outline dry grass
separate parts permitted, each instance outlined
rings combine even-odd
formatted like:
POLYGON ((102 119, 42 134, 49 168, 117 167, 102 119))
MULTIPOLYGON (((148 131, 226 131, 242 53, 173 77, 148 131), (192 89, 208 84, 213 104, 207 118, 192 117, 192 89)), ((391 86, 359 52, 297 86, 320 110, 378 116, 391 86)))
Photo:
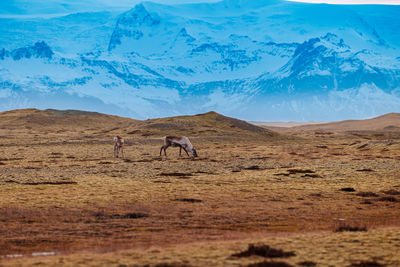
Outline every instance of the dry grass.
POLYGON ((153 246, 102 253, 98 251, 90 252, 78 252, 71 254, 63 254, 45 257, 32 257, 20 259, 6 260, 1 263, 5 266, 27 266, 38 265, 57 266, 61 265, 68 266, 84 265, 89 266, 143 266, 147 265, 154 266, 159 263, 170 264, 184 264, 194 266, 244 266, 256 263, 262 262, 266 259, 260 256, 244 257, 240 258, 229 256, 247 249, 250 243, 268 244, 275 248, 294 252, 297 256, 275 259, 273 261, 284 262, 293 266, 308 266, 299 264, 307 261, 318 264, 315 266, 346 266, 359 263, 376 261, 385 266, 399 266, 400 260, 398 255, 399 237, 400 231, 395 228, 374 229, 368 232, 347 232, 331 234, 324 232, 317 233, 309 232, 297 234, 266 234, 254 233, 244 238, 226 241, 214 241, 190 243, 184 243, 166 246, 153 246))
POLYGON ((262 257, 237 258, 229 256, 244 251, 251 243, 270 246, 275 249, 294 252, 295 256, 278 260, 294 266, 313 262, 323 266, 333 265, 342 266, 372 261, 391 266, 400 266, 400 258, 396 252, 400 246, 399 203, 397 193, 400 189, 400 144, 351 134, 283 136, 250 128, 245 124, 212 114, 201 116, 172 118, 140 122, 123 119, 130 131, 139 131, 127 136, 126 159, 113 159, 112 154, 112 135, 119 132, 108 125, 94 129, 83 126, 65 133, 59 124, 47 129, 4 127, 0 131, 0 146, 3 152, 0 161, 0 265, 81 265, 100 266, 175 264, 175 266, 242 266, 264 262, 262 257), (184 130, 184 125, 200 121, 200 131, 208 131, 214 127, 218 132, 195 132, 191 138, 201 156, 195 160, 177 157, 178 151, 171 148, 167 159, 157 157, 162 140, 154 137, 163 135, 170 130, 160 123, 176 124, 184 130), (344 225, 367 227, 368 232, 333 232, 344 225), (38 252, 57 252, 56 256, 12 258, 6 255, 30 255, 38 252), (141 136, 144 130, 150 136, 141 136), (369 144, 360 150, 361 144, 369 144))

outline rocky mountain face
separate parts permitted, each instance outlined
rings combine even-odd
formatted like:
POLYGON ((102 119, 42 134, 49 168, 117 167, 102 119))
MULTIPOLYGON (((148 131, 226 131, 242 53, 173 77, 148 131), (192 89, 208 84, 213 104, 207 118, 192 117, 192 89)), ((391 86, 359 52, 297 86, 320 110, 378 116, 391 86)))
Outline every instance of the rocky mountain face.
MULTIPOLYGON (((0 43, 9 44, 0 50, 0 110, 26 107, 91 110, 143 119, 152 117, 199 113, 212 109, 228 115, 252 120, 337 120, 348 118, 362 118, 400 110, 400 40, 395 33, 400 26, 400 6, 351 6, 308 4, 274 0, 240 1, 228 0, 217 3, 164 5, 148 2, 139 4, 122 14, 98 12, 73 14, 66 16, 32 21, 43 33, 37 32, 30 44, 26 44, 32 33, 23 31, 23 25, 29 22, 26 18, 0 19, 17 29, 20 37, 10 44, 0 38, 0 43), (49 34, 53 30, 59 34, 49 34)), ((11 32, 3 28, 0 32, 11 32)))

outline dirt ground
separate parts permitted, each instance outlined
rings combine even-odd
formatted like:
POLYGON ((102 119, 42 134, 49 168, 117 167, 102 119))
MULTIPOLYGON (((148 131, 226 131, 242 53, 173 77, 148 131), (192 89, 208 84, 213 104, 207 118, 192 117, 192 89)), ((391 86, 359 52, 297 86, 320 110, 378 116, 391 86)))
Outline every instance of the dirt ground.
POLYGON ((21 132, 11 135, 0 132, 0 261, 0 266, 46 265, 87 266, 219 266, 367 266, 358 264, 374 263, 389 266, 400 266, 400 140, 388 138, 386 134, 367 133, 337 134, 319 132, 292 134, 290 138, 276 139, 201 137, 190 138, 200 155, 194 160, 178 156, 178 148, 167 149, 168 158, 158 157, 162 138, 135 136, 127 137, 124 159, 113 157, 112 135, 103 137, 79 136, 61 132, 33 135, 21 132), (246 250, 249 244, 267 245, 275 249, 295 252, 291 257, 276 257, 253 255, 246 257, 236 257, 232 255, 246 250), (285 263, 289 265, 250 265, 264 261, 285 263))

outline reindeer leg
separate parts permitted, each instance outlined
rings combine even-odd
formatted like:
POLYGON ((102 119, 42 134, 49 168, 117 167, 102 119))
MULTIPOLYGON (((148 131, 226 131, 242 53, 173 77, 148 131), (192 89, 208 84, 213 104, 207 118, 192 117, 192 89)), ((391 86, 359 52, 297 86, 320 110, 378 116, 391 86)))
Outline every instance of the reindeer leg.
POLYGON ((118 158, 118 150, 117 146, 114 146, 114 157, 118 158))
POLYGON ((160 150, 160 157, 162 156, 162 152, 164 149, 164 154, 166 157, 166 147, 167 146, 163 145, 160 150))
POLYGON ((190 158, 190 157, 186 149, 186 148, 183 147, 184 150, 189 158, 190 158))
POLYGON ((160 149, 160 157, 162 156, 162 152, 164 149, 164 156, 167 157, 166 150, 169 146, 167 145, 163 145, 160 149))
POLYGON ((181 157, 181 154, 182 146, 179 146, 180 150, 179 151, 179 157, 181 157))
POLYGON ((160 150, 160 158, 162 156, 162 152, 164 149, 164 153, 165 157, 167 157, 166 150, 167 147, 168 149, 168 146, 163 145, 160 150))

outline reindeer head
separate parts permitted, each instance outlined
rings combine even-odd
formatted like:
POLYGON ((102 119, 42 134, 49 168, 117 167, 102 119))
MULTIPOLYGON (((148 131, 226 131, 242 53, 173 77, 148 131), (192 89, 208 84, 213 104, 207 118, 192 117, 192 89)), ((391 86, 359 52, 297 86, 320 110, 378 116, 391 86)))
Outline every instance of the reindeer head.
POLYGON ((192 149, 192 153, 193 157, 198 157, 198 155, 194 147, 192 149))

